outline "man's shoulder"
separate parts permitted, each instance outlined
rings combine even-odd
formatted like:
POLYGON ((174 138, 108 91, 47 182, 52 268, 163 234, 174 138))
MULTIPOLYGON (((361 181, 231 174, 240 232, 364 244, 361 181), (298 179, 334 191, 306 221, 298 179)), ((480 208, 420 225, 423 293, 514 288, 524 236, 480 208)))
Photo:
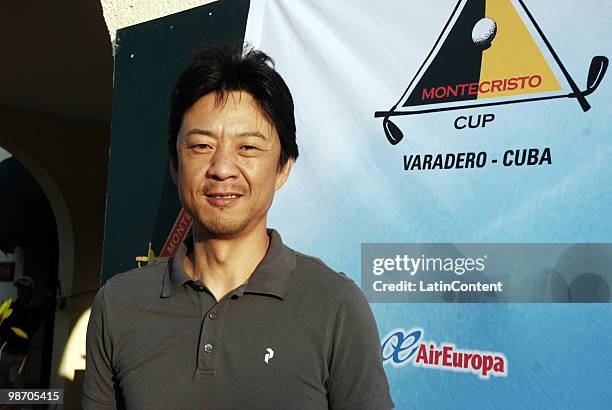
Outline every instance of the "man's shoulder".
POLYGON ((122 301, 135 301, 143 297, 158 296, 161 292, 164 275, 168 267, 168 261, 161 261, 156 263, 137 268, 132 269, 115 275, 106 281, 103 287, 112 299, 114 303, 122 301))
POLYGON ((320 258, 295 251, 296 257, 296 272, 305 279, 312 286, 319 289, 328 289, 334 292, 354 284, 353 280, 344 273, 335 270, 322 261, 320 258))
POLYGON ((338 321, 349 320, 355 320, 360 322, 364 325, 373 323, 372 314, 367 299, 358 285, 348 276, 344 272, 339 272, 330 267, 319 258, 301 253, 296 251, 296 270, 299 279, 294 289, 299 289, 297 293, 308 299, 311 309, 317 308, 324 312, 328 312, 331 318, 338 321))

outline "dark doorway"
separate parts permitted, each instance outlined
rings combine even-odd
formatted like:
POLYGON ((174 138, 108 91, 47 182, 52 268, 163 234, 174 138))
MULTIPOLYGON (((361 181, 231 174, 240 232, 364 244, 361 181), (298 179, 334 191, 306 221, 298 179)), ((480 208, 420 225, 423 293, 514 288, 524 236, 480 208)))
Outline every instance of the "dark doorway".
POLYGON ((27 338, 29 346, 17 370, 12 369, 11 376, 12 382, 15 377, 15 373, 19 373, 17 386, 23 388, 48 388, 50 378, 52 354, 56 288, 58 276, 58 237, 55 219, 47 197, 38 183, 17 158, 6 155, 6 151, 0 149, 3 154, 0 158, 0 250, 5 262, 4 275, 0 275, 0 287, 2 299, 10 296, 14 302, 17 296, 17 287, 12 284, 26 277, 33 281, 32 300, 26 305, 37 313, 33 320, 32 331, 27 338))

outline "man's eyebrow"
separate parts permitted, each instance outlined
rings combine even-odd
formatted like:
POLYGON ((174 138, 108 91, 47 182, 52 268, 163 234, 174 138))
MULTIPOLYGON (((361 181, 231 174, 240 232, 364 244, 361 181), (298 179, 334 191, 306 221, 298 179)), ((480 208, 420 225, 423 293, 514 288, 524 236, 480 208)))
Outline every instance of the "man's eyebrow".
POLYGON ((213 136, 213 133, 210 131, 197 128, 196 128, 189 130, 185 135, 185 137, 187 137, 191 135, 198 135, 209 136, 213 136))
POLYGON ((253 137, 260 138, 264 140, 268 140, 270 138, 257 131, 246 131, 248 132, 244 132, 238 133, 237 132, 236 137, 253 137))
MULTIPOLYGON (((270 138, 257 131, 248 131, 244 132, 241 132, 234 135, 239 138, 252 137, 259 138, 264 140, 268 140, 270 138)), ((185 137, 192 135, 214 136, 214 133, 212 131, 196 128, 195 128, 188 131, 185 135, 185 137)))

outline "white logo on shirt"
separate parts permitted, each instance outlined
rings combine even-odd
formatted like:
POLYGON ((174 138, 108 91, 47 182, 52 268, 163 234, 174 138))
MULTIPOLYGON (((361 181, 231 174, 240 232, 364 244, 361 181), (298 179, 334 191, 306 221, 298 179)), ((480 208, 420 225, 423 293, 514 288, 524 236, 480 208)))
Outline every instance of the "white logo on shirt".
POLYGON ((264 359, 265 363, 267 364, 271 358, 272 359, 274 357, 274 353, 273 349, 269 348, 266 348, 267 353, 265 354, 264 359))

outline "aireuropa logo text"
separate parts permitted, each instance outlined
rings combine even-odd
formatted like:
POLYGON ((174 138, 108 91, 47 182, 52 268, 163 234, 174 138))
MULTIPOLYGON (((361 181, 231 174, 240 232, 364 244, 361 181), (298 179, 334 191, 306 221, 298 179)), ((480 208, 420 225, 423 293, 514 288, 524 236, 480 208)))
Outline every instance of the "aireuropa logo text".
POLYGON ((390 332, 382 341, 382 347, 383 363, 388 363, 395 367, 401 367, 409 363, 416 367, 431 368, 459 372, 464 372, 476 374, 482 379, 489 379, 490 375, 506 377, 508 370, 508 361, 502 353, 476 350, 461 349, 450 343, 442 343, 438 346, 432 341, 421 340, 424 333, 423 328, 413 328, 407 331, 399 328, 390 332))

